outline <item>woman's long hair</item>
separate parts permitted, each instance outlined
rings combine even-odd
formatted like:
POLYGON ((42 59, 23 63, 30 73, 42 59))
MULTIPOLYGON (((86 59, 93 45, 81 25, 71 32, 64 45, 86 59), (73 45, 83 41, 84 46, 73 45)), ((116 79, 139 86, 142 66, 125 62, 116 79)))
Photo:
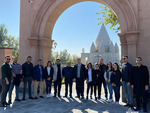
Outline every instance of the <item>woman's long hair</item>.
POLYGON ((47 68, 49 63, 50 63, 50 67, 52 67, 52 65, 51 61, 48 61, 47 64, 47 68))
MULTIPOLYGON (((118 63, 114 62, 116 63, 113 63, 113 65, 116 64, 117 66, 117 70, 119 70, 119 67, 118 63)), ((113 70, 114 72, 114 67, 113 70)))
POLYGON ((114 70, 113 69, 112 62, 108 62, 106 67, 106 71, 108 71, 109 67, 108 66, 110 63, 111 67, 110 71, 114 70))

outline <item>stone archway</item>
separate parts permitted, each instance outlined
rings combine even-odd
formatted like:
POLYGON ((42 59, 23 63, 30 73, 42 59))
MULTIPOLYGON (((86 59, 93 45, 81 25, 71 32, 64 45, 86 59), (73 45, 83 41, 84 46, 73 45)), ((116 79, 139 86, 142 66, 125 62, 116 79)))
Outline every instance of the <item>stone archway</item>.
POLYGON ((98 2, 103 4, 107 6, 113 10, 116 14, 119 20, 121 28, 121 33, 119 34, 121 43, 121 54, 123 55, 127 55, 129 56, 129 60, 132 64, 135 60, 136 55, 137 57, 137 48, 138 36, 139 36, 137 20, 136 14, 134 11, 133 3, 128 1, 129 0, 44 0, 46 1, 41 0, 35 1, 31 4, 26 0, 22 0, 24 1, 21 1, 21 15, 20 36, 20 57, 21 55, 20 61, 22 62, 24 61, 26 56, 24 56, 24 54, 33 56, 33 63, 35 63, 38 58, 40 58, 44 60, 44 65, 49 59, 50 61, 50 55, 52 47, 53 41, 51 37, 52 33, 55 23, 59 17, 66 9, 75 4, 80 2, 89 1, 98 2), (24 18, 26 14, 27 18, 24 18), (23 26, 23 25, 25 25, 25 30, 23 26), (26 25, 27 21, 28 25, 26 25), (24 33, 26 32, 27 34, 24 33))

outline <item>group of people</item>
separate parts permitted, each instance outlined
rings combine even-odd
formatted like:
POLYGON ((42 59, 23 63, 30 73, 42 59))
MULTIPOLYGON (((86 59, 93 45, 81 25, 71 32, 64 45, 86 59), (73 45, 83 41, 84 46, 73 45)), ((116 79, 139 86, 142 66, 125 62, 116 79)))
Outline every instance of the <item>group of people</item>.
POLYGON ((147 100, 147 92, 149 88, 149 75, 148 68, 142 64, 142 58, 137 56, 136 61, 137 66, 132 66, 128 61, 128 56, 122 56, 123 63, 121 69, 117 63, 108 62, 106 66, 104 63, 104 59, 100 57, 100 62, 93 65, 89 62, 86 66, 81 63, 81 59, 77 59, 77 64, 73 67, 71 67, 71 62, 68 61, 66 67, 62 67, 60 59, 56 59, 56 65, 52 66, 52 62, 48 60, 46 68, 42 65, 42 61, 40 58, 37 62, 37 66, 33 66, 32 62, 32 57, 30 56, 27 57, 27 61, 21 66, 18 62, 18 58, 13 58, 13 63, 9 65, 11 58, 10 60, 10 56, 5 56, 5 63, 1 66, 2 82, 2 88, 1 101, 0 106, 5 107, 13 102, 11 98, 14 87, 15 85, 16 92, 16 96, 15 101, 21 101, 19 98, 19 86, 21 81, 23 81, 23 96, 22 101, 25 101, 27 83, 28 85, 28 89, 29 99, 33 99, 44 98, 43 93, 43 85, 45 81, 46 87, 47 98, 51 97, 51 91, 52 83, 54 83, 54 97, 61 97, 60 93, 61 91, 61 87, 63 78, 65 78, 65 93, 64 98, 68 96, 68 85, 69 87, 69 95, 72 99, 72 85, 74 80, 76 83, 76 98, 84 99, 84 81, 86 81, 87 86, 86 99, 89 99, 89 89, 90 91, 90 100, 92 97, 94 88, 94 92, 95 100, 101 99, 101 88, 103 83, 105 93, 105 97, 108 102, 113 102, 113 92, 114 90, 115 98, 114 103, 119 105, 120 93, 120 87, 122 84, 124 90, 127 102, 126 106, 134 109, 133 102, 133 93, 135 94, 136 104, 136 111, 139 111, 141 108, 140 103, 141 105, 141 97, 143 101, 143 112, 147 112, 146 104, 147 100), (31 89, 32 81, 34 81, 34 98, 31 93, 31 89), (6 102, 6 96, 9 91, 9 100, 10 101, 6 102), (108 90, 109 92, 109 100, 108 97, 108 90), (39 93, 39 98, 38 96, 39 93))

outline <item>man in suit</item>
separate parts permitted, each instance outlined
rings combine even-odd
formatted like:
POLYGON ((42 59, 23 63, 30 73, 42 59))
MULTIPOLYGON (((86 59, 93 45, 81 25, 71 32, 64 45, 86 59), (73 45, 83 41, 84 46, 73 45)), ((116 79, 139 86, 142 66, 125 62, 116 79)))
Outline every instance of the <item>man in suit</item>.
POLYGON ((63 77, 62 73, 63 67, 60 63, 60 59, 57 59, 56 61, 56 65, 54 67, 54 73, 53 77, 54 81, 54 97, 56 97, 57 91, 57 87, 58 89, 58 97, 62 97, 60 96, 61 86, 61 85, 63 77))
POLYGON ((137 57, 136 59, 136 63, 137 65, 133 67, 133 70, 131 84, 132 88, 134 88, 134 90, 136 98, 136 107, 135 111, 140 111, 141 107, 141 102, 140 100, 142 96, 143 104, 143 110, 144 112, 148 112, 146 107, 147 99, 147 94, 149 87, 149 72, 147 66, 142 65, 142 59, 141 57, 137 57))
POLYGON ((65 76, 65 96, 63 97, 67 97, 68 93, 68 84, 69 86, 70 94, 70 98, 72 98, 72 85, 73 77, 72 73, 73 67, 71 67, 71 62, 68 61, 67 64, 67 66, 63 68, 63 73, 62 71, 64 78, 65 76))
POLYGON ((84 81, 86 77, 85 76, 85 72, 86 68, 85 70, 85 64, 84 66, 81 62, 81 59, 78 58, 77 60, 77 64, 75 65, 73 70, 74 78, 76 78, 76 84, 77 98, 80 98, 81 95, 82 99, 84 98, 84 81))
MULTIPOLYGON (((104 59, 102 58, 100 58, 100 62, 99 69, 101 70, 102 74, 101 79, 101 83, 103 83, 103 85, 105 92, 105 97, 107 101, 108 99, 108 94, 106 84, 106 80, 104 78, 104 74, 106 70, 106 65, 104 63, 104 59)), ((100 89, 100 96, 101 96, 101 87, 100 89)), ((101 98, 101 97, 100 97, 100 98, 101 98)))

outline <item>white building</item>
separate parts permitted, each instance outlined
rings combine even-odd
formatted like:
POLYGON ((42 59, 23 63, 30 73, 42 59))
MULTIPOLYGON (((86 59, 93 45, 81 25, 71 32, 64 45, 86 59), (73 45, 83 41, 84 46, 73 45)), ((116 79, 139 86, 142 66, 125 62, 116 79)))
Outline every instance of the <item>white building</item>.
POLYGON ((119 63, 119 48, 117 43, 116 42, 114 46, 113 42, 110 39, 110 38, 104 25, 102 25, 102 26, 95 42, 95 43, 93 42, 90 49, 90 53, 85 53, 84 49, 82 49, 81 58, 82 63, 85 64, 88 62, 92 62, 90 63, 95 64, 97 62, 99 62, 99 59, 102 58, 104 59, 104 63, 107 64, 109 62, 113 62, 111 63, 115 62, 119 63))

